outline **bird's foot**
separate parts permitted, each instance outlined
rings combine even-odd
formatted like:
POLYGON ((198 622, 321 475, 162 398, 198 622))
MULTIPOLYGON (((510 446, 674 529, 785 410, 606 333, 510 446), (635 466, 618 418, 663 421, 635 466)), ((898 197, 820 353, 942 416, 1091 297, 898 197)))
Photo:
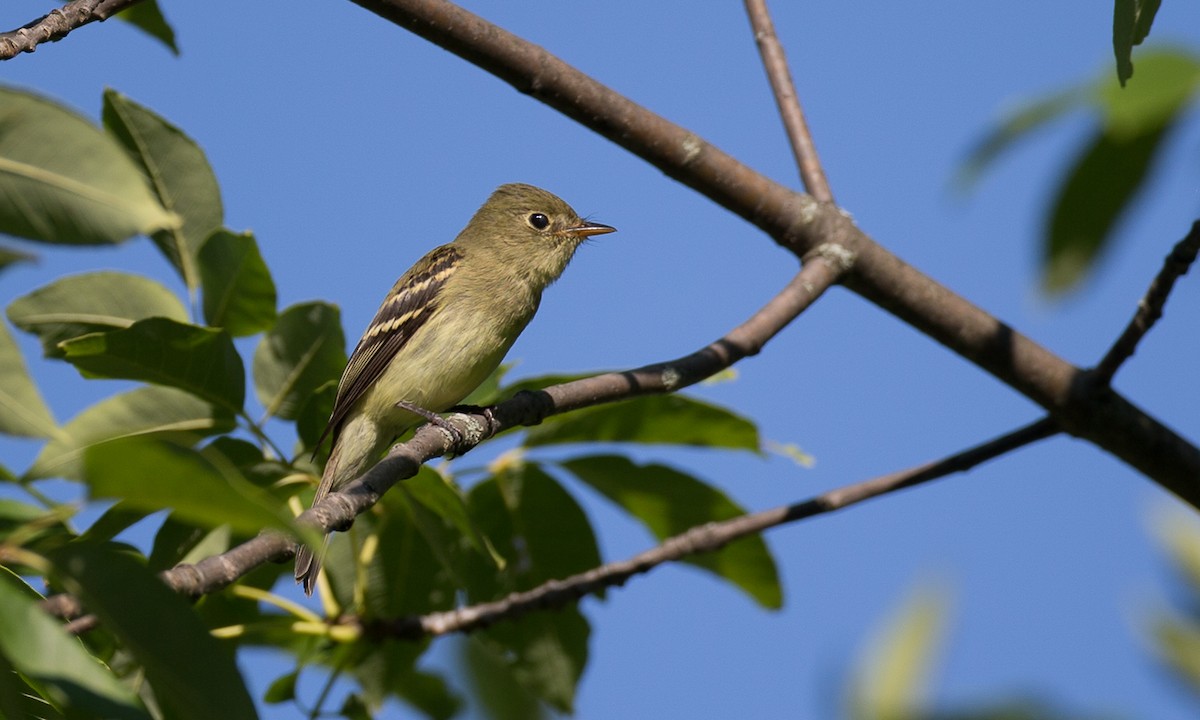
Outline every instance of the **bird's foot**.
POLYGON ((409 402, 402 400, 396 402, 395 406, 419 416, 435 426, 444 430, 450 434, 454 445, 461 445, 465 439, 463 434, 459 429, 436 413, 409 402))

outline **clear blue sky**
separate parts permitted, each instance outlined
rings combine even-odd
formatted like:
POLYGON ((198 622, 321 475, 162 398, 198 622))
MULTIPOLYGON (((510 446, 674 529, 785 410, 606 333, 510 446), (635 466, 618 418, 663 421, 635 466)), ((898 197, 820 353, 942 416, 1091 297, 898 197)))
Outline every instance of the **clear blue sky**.
MULTIPOLYGON (((316 297, 340 303, 347 332, 356 337, 397 275, 428 248, 451 239, 493 187, 508 181, 530 182, 554 190, 584 214, 621 230, 584 247, 513 351, 520 375, 628 367, 681 355, 721 335, 764 301, 795 272, 795 260, 751 227, 619 149, 446 52, 342 0, 306 4, 161 2, 183 49, 180 59, 118 21, 94 25, 0 67, 0 81, 34 88, 97 118, 102 90, 111 86, 174 121, 204 147, 221 183, 229 227, 254 230, 278 285, 281 307, 316 297)), ((1130 469, 1084 442, 1058 437, 959 477, 768 534, 785 583, 785 610, 765 613, 735 590, 689 568, 662 568, 582 607, 594 624, 591 659, 578 698, 578 717, 830 717, 841 700, 844 678, 870 636, 918 583, 933 580, 951 589, 953 613, 932 700, 945 708, 1031 694, 1075 709, 1161 719, 1193 717, 1197 706, 1151 662, 1145 633, 1151 611, 1169 600, 1171 581, 1151 528, 1176 501, 1130 469)), ((1074 116, 1006 156, 969 199, 954 195, 949 181, 970 146, 1002 113, 1022 101, 1111 70, 1111 3, 1072 0, 1055 3, 774 3, 773 12, 836 197, 869 234, 910 262, 1075 364, 1094 363, 1125 324, 1162 258, 1196 216, 1198 124, 1193 117, 1175 136, 1143 201, 1121 226, 1121 243, 1082 291, 1053 303, 1037 293, 1037 245, 1046 198, 1094 119, 1074 116)), ((686 466, 754 510, 791 502, 835 486, 936 458, 1036 419, 1038 408, 983 372, 857 297, 836 288, 755 358, 741 364, 737 381, 695 391, 757 420, 766 438, 798 444, 818 459, 814 469, 740 454, 639 449, 638 457, 686 466)), ((798 184, 740 2, 529 2, 468 5, 785 184, 798 184)), ((1117 378, 1118 389, 1192 439, 1200 438, 1195 370, 1200 277, 1188 277, 1177 288, 1164 320, 1117 378)), ((170 277, 150 243, 139 241, 115 249, 45 252, 39 265, 10 269, 0 280, 4 303, 64 273, 106 266, 170 277)), ((84 383, 71 368, 38 361, 35 342, 21 341, 58 419, 66 420, 113 387, 84 383)), ((608 559, 621 559, 650 545, 649 535, 578 487, 608 559)), ((1200 5, 1166 0, 1151 38, 1200 48, 1200 5)), ((286 668, 275 658, 254 653, 243 662, 255 694, 286 668)), ((5 3, 2 25, 15 28, 45 9, 43 2, 5 3)), ((2 440, 0 461, 19 471, 37 446, 2 440)))

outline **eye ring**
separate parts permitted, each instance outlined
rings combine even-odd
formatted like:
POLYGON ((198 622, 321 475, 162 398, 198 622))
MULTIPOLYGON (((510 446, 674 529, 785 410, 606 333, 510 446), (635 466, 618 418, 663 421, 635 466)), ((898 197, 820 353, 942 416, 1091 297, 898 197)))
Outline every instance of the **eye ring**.
POLYGON ((527 219, 528 224, 533 228, 537 230, 544 230, 549 226, 550 222, 549 218, 544 213, 536 212, 529 215, 527 219))

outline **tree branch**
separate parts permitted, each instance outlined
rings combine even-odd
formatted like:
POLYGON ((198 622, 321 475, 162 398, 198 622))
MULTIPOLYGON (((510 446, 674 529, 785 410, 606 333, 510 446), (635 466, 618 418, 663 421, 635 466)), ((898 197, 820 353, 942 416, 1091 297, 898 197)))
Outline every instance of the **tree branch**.
POLYGON ((765 0, 745 0, 746 9, 770 84, 806 190, 819 202, 833 203, 834 199, 810 133, 788 66, 784 49, 777 36, 765 0))
POLYGON ((457 632, 467 632, 489 626, 497 621, 514 619, 534 610, 562 606, 609 587, 621 585, 635 575, 645 573, 659 565, 693 555, 717 550, 733 541, 777 527, 841 509, 876 497, 971 469, 982 463, 1061 432, 1052 418, 1045 418, 982 444, 934 462, 834 490, 802 502, 695 527, 627 560, 608 564, 559 580, 554 580, 527 591, 513 593, 503 599, 448 611, 388 620, 376 620, 363 625, 358 618, 342 618, 341 623, 360 624, 364 633, 371 636, 413 640, 457 632))
POLYGON ((1088 440, 1118 457, 1192 505, 1200 509, 1200 450, 1115 392, 1086 381, 1085 373, 923 274, 866 236, 842 210, 791 190, 754 171, 687 130, 672 123, 588 77, 545 50, 443 0, 354 0, 357 4, 466 59, 626 149, 725 208, 753 223, 782 245, 801 257, 830 242, 851 251, 857 260, 843 282, 849 288, 974 363, 1046 409, 1066 432, 1088 440))
MULTIPOLYGON (((608 373, 518 395, 491 408, 491 418, 483 414, 458 414, 447 419, 459 429, 463 441, 457 444, 447 431, 428 424, 418 429, 410 441, 394 446, 384 459, 364 475, 321 501, 300 516, 299 520, 326 531, 347 527, 357 516, 372 507, 391 486, 416 474, 421 464, 451 452, 460 455, 504 429, 537 424, 550 415, 644 395, 675 392, 724 369, 743 358, 758 353, 764 345, 837 281, 848 266, 846 255, 835 248, 824 248, 777 294, 747 320, 720 339, 684 357, 622 372, 608 373)), ((281 562, 295 555, 295 539, 268 531, 220 555, 208 557, 195 564, 181 564, 160 574, 165 583, 176 591, 194 598, 223 588, 266 562, 281 562)), ((67 626, 75 632, 85 632, 96 625, 94 616, 81 616, 84 610, 75 597, 61 593, 43 601, 42 608, 57 617, 78 618, 67 626)))
POLYGON ((102 21, 141 0, 74 0, 38 19, 31 22, 16 30, 0 33, 0 60, 8 60, 23 52, 34 52, 39 44, 58 41, 75 29, 95 21, 102 21))
POLYGON ((1188 234, 1178 242, 1165 260, 1162 268, 1151 283, 1147 291, 1139 303, 1135 314, 1122 334, 1093 371, 1094 381, 1108 386, 1118 370, 1134 353, 1139 342, 1162 316, 1163 309, 1176 281, 1188 271, 1200 251, 1200 220, 1194 222, 1188 234))

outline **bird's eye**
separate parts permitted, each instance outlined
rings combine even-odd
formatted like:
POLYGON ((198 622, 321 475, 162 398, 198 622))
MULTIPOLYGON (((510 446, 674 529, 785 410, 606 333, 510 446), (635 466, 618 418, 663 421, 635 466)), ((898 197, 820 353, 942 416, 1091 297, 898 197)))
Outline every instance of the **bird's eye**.
POLYGON ((543 230, 547 228, 550 222, 548 217, 542 213, 532 213, 527 220, 530 226, 537 230, 543 230))

